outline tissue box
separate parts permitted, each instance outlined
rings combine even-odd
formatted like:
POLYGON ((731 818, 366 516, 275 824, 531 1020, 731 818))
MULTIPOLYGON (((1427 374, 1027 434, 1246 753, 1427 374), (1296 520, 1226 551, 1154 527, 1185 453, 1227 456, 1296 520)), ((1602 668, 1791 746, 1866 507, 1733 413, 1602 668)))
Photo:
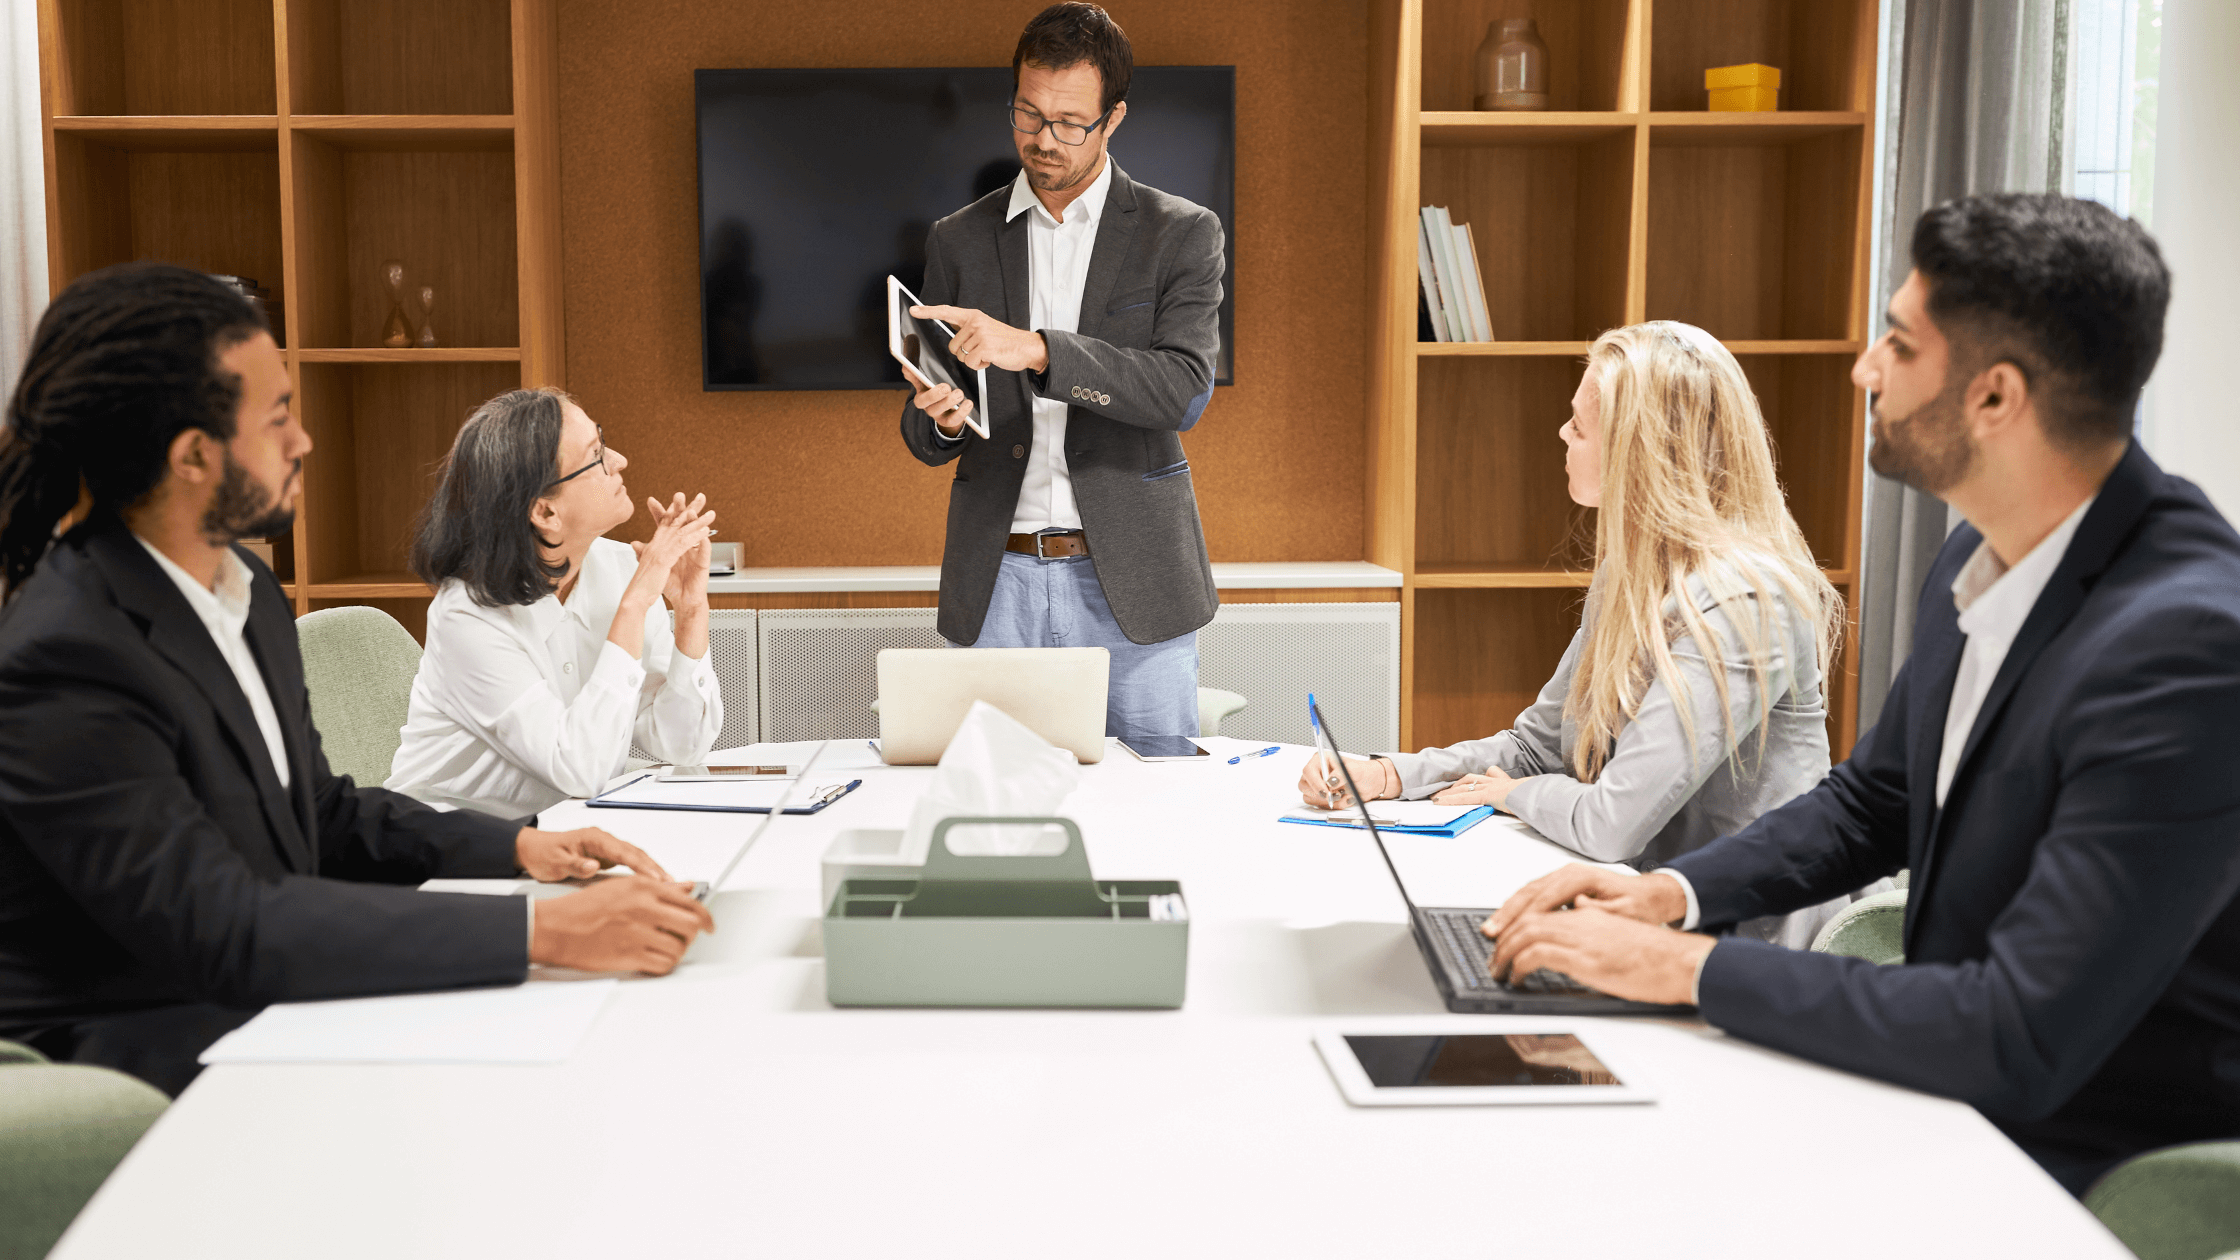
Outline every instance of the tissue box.
POLYGON ((842 877, 822 922, 828 1000, 836 1006, 1062 1007, 1173 1008, 1183 1005, 1189 920, 1179 883, 1172 881, 1100 881, 1093 879, 1077 825, 1064 819, 948 818, 935 827, 923 867, 914 876, 842 877), (954 824, 1033 822, 1063 827, 1067 848, 1053 855, 956 855, 948 849, 947 836, 954 824))
POLYGON ((1714 112, 1768 112, 1777 110, 1781 73, 1778 68, 1754 63, 1708 69, 1705 73, 1705 84, 1709 94, 1709 109, 1714 112))

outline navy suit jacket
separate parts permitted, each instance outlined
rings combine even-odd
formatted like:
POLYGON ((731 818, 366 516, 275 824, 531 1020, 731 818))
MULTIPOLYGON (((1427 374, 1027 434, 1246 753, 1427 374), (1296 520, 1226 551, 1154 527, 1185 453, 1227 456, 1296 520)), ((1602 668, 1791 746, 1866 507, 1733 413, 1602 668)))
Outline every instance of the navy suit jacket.
POLYGON ((1949 587, 1982 538, 1964 525, 1948 540, 1923 586, 1913 648, 1877 724, 1816 788, 1740 831, 1669 863, 1696 887, 1705 927, 1790 911, 1911 867, 1903 965, 1887 966, 1730 938, 1716 945, 1700 973, 1700 1012, 1728 1032, 1827 1064, 1966 1101, 2002 1124, 2119 1114, 2147 1145, 2240 1133, 2240 587, 2240 538, 2193 484, 2164 473, 2134 443, 2102 487, 2008 653, 1974 724, 1941 811, 1933 798, 1949 700, 1965 642, 1949 587))
POLYGON ((240 548, 254 575, 246 633, 280 723, 292 780, 282 787, 244 692, 191 605, 120 521, 97 517, 61 539, 0 615, 0 1028, 6 1035, 159 1006, 198 1003, 249 1009, 278 1001, 519 982, 528 970, 524 911, 515 898, 417 892, 411 885, 431 876, 513 876, 517 825, 467 811, 445 813, 330 772, 312 722, 293 617, 272 574, 240 548))

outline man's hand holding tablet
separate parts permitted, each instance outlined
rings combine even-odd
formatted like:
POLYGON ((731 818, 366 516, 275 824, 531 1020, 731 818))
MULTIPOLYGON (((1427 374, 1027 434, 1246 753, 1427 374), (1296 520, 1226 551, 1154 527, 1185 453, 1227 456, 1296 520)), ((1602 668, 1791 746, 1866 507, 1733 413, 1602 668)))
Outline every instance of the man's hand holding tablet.
MULTIPOLYGON (((914 389, 913 406, 933 419, 938 435, 945 440, 957 440, 966 426, 987 438, 987 420, 973 415, 976 393, 985 390, 984 363, 965 364, 951 347, 966 342, 968 334, 940 322, 936 315, 951 308, 925 305, 892 275, 887 277, 889 351, 914 389)), ((977 311, 964 313, 984 320, 977 311)))
POLYGON ((964 392, 951 385, 930 385, 906 364, 902 369, 916 392, 912 404, 932 418, 943 437, 956 438, 961 434, 967 417, 972 411, 972 402, 964 392))

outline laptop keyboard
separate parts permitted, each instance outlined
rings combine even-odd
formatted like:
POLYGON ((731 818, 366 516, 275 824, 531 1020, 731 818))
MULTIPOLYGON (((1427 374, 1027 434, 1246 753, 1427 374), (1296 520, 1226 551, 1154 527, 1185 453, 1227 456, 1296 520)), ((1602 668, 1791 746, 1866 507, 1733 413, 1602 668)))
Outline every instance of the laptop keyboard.
POLYGON ((1543 968, 1505 984, 1492 978, 1490 967, 1494 944, 1478 929, 1489 912, 1474 910, 1425 910, 1420 911, 1432 928, 1434 936, 1453 964, 1449 974, 1469 990, 1542 994, 1593 994, 1597 992, 1558 972, 1543 968))

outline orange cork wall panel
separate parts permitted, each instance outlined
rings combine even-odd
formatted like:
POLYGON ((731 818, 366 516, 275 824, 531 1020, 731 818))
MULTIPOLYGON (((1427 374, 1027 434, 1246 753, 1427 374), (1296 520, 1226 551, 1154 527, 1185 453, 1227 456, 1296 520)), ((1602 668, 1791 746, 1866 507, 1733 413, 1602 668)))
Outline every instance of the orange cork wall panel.
MULTIPOLYGON (((923 8, 876 0, 840 12, 822 4, 723 4, 694 0, 559 0, 557 28, 561 213, 567 385, 630 460, 634 494, 705 491, 751 566, 932 564, 941 557, 950 473, 918 464, 898 438, 899 392, 703 392, 701 385, 693 71, 701 68, 1007 65, 1021 28, 1041 5, 961 0, 928 25, 923 8)), ((1130 35, 1138 65, 1225 64, 1237 67, 1236 385, 1218 388, 1202 423, 1184 439, 1214 561, 1352 560, 1364 556, 1367 10, 1348 0, 1253 0, 1225 5, 1159 0, 1108 6, 1130 35)), ((1112 150, 1125 167, 1128 135, 1121 130, 1112 150)), ((644 537, 644 513, 619 535, 644 537)))

